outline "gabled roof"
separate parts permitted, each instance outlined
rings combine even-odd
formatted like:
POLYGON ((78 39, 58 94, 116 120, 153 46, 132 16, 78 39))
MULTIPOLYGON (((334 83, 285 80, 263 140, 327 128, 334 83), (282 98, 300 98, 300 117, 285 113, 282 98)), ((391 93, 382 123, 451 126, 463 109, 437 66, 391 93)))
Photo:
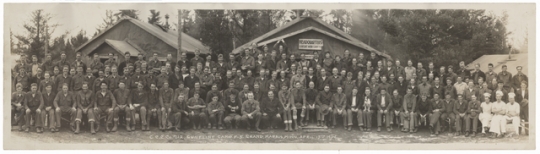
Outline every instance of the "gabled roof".
POLYGON ((268 32, 261 36, 256 38, 249 42, 237 48, 232 51, 233 54, 239 53, 243 48, 248 48, 251 44, 255 43, 259 43, 263 40, 268 38, 269 37, 298 23, 304 20, 313 20, 330 29, 334 32, 335 32, 341 35, 337 37, 342 37, 349 40, 351 44, 372 52, 374 52, 379 55, 391 59, 391 57, 387 54, 380 52, 350 35, 335 27, 331 25, 330 25, 318 18, 310 17, 301 17, 289 22, 282 26, 268 32))
POLYGON ((507 71, 513 74, 514 76, 517 72, 516 67, 519 66, 523 66, 522 73, 527 74, 528 70, 528 62, 529 58, 527 53, 522 53, 520 54, 512 54, 510 60, 508 54, 492 55, 484 55, 477 59, 472 62, 465 67, 468 69, 474 69, 476 64, 480 64, 480 70, 484 72, 488 72, 488 64, 491 63, 494 65, 493 70, 494 72, 498 73, 502 71, 502 65, 507 65, 507 71))
MULTIPOLYGON (((178 43, 177 41, 178 37, 178 33, 175 31, 169 31, 165 32, 160 28, 149 23, 141 21, 136 19, 130 18, 123 18, 115 23, 114 25, 102 31, 101 33, 76 49, 78 51, 83 48, 91 42, 100 37, 105 33, 122 22, 130 22, 136 25, 142 29, 153 35, 172 47, 178 49, 178 43)), ((203 44, 198 40, 184 33, 180 33, 182 34, 182 51, 193 52, 198 48, 202 54, 211 54, 210 49, 203 44)))

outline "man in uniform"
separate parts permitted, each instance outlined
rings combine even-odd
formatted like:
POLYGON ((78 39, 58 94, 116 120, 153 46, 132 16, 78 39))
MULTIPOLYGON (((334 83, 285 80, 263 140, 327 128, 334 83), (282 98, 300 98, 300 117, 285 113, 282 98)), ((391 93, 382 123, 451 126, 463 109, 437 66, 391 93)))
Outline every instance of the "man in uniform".
POLYGON ((260 110, 259 102, 255 100, 254 101, 254 96, 252 92, 249 92, 248 95, 248 100, 244 101, 242 104, 242 109, 241 107, 242 112, 242 116, 241 121, 246 125, 248 130, 252 129, 251 128, 251 122, 255 122, 255 127, 258 132, 262 131, 259 129, 260 117, 261 117, 260 110))
POLYGON ((223 129, 222 125, 222 121, 224 113, 224 108, 223 104, 219 100, 219 96, 215 95, 214 94, 211 98, 212 100, 207 105, 207 111, 209 115, 209 121, 210 121, 208 129, 212 128, 214 129, 219 128, 219 130, 222 130, 223 129))
MULTIPOLYGON (((290 95, 289 100, 290 98, 290 103, 292 106, 291 111, 292 109, 292 116, 294 127, 295 125, 294 130, 297 130, 299 125, 303 123, 303 119, 305 115, 306 102, 306 98, 304 90, 302 87, 303 84, 299 82, 294 83, 295 87, 295 88, 290 89, 290 95), (298 123, 298 113, 300 113, 300 123, 298 123)), ((345 105, 343 99, 343 106, 345 105)))
MULTIPOLYGON (((109 128, 109 123, 110 125, 113 121, 113 115, 114 115, 113 111, 116 106, 116 100, 111 91, 108 90, 108 86, 107 83, 104 82, 100 83, 101 90, 95 93, 94 111, 96 116, 96 121, 97 127, 96 131, 100 131, 101 116, 104 115, 106 116, 106 122, 105 127, 107 132, 111 131, 109 128)), ((117 128, 117 123, 114 123, 114 125, 112 129, 113 132, 115 132, 117 128)))
POLYGON ((54 100, 54 107, 56 111, 55 113, 56 117, 56 125, 55 123, 56 128, 55 131, 58 132, 61 126, 61 118, 63 114, 69 114, 70 116, 70 125, 73 131, 74 131, 74 122, 76 115, 76 104, 77 106, 76 100, 76 96, 72 92, 68 91, 69 87, 67 83, 65 83, 60 86, 62 90, 58 92, 54 100))
POLYGON ((201 129, 201 127, 204 127, 207 123, 207 117, 204 110, 206 108, 206 104, 203 99, 199 97, 201 95, 197 92, 196 91, 193 95, 193 97, 188 100, 187 105, 189 112, 190 121, 192 122, 193 129, 201 129))
MULTIPOLYGON (((119 118, 119 114, 123 112, 125 116, 125 123, 126 129, 129 133, 131 130, 129 123, 130 125, 132 114, 131 116, 131 111, 129 105, 129 101, 128 103, 129 98, 130 90, 126 88, 126 82, 120 79, 118 87, 120 87, 119 88, 113 91, 114 98, 116 98, 116 104, 117 102, 116 109, 115 107, 113 113, 115 125, 118 125, 119 118)), ((123 71, 126 72, 126 69, 123 71)))
POLYGON ((86 115, 88 120, 90 124, 91 133, 94 134, 96 133, 94 129, 95 117, 94 112, 94 108, 95 100, 94 93, 90 90, 87 88, 89 87, 87 82, 83 82, 82 85, 82 90, 75 92, 77 95, 77 110, 75 122, 76 123, 76 127, 75 134, 78 134, 80 129, 80 124, 84 115, 86 115))
POLYGON ((24 103, 26 111, 25 117, 26 125, 25 131, 29 133, 30 123, 31 119, 34 119, 36 131, 39 133, 43 133, 43 127, 42 129, 43 124, 41 116, 41 111, 43 107, 44 104, 41 92, 39 92, 37 87, 38 87, 36 83, 32 83, 31 86, 31 91, 27 93, 26 94, 24 103))
POLYGON ((506 104, 506 114, 503 119, 502 122, 502 124, 506 124, 506 121, 512 121, 512 126, 515 133, 519 137, 520 118, 520 104, 515 101, 515 93, 509 93, 509 103, 506 104))

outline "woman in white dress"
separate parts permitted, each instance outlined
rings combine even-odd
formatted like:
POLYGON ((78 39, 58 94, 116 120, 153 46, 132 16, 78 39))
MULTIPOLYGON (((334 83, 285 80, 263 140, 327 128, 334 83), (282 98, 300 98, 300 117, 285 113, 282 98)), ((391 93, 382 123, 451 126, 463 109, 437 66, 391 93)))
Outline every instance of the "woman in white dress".
POLYGON ((492 109, 492 104, 489 100, 489 99, 491 96, 491 94, 489 93, 485 93, 483 94, 485 99, 485 101, 481 103, 480 108, 481 106, 481 112, 479 115, 479 120, 481 121, 482 127, 482 137, 484 137, 486 132, 489 132, 490 124, 492 117, 493 117, 491 107, 492 109))

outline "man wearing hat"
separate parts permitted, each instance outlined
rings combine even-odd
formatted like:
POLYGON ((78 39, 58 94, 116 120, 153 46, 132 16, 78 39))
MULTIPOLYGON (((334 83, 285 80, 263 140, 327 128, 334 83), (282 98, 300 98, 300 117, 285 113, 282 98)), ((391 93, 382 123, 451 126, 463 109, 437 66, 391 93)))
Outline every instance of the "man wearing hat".
POLYGON ((502 138, 503 136, 506 131, 506 120, 505 116, 507 108, 506 104, 502 100, 503 95, 504 95, 502 91, 496 91, 496 100, 492 105, 492 113, 494 113, 494 114, 491 121, 490 132, 492 132, 492 134, 491 138, 497 137, 498 138, 502 138))
POLYGON ((516 135, 519 135, 519 128, 521 119, 520 118, 520 104, 516 102, 515 103, 515 98, 516 94, 514 93, 509 93, 508 95, 509 99, 509 103, 506 104, 506 114, 503 119, 505 123, 502 124, 506 124, 506 121, 512 121, 513 130, 515 131, 516 135))
POLYGON ((489 130, 491 125, 490 124, 491 121, 493 116, 492 111, 492 104, 490 100, 491 94, 492 93, 485 93, 484 92, 483 97, 484 98, 480 106, 481 112, 478 117, 481 122, 482 126, 482 136, 485 136, 485 133, 490 131, 489 130))

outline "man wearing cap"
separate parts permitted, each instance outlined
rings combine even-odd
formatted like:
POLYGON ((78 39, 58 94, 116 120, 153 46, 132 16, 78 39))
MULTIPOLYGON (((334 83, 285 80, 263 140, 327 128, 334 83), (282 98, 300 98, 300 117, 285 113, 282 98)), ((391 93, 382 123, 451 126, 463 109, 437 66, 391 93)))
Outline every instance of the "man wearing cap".
POLYGON ((521 66, 517 66, 516 68, 518 73, 514 76, 512 80, 514 90, 515 89, 519 89, 517 88, 521 87, 521 83, 524 81, 528 82, 528 78, 527 75, 525 75, 522 71, 523 67, 521 66))
POLYGON ((43 127, 42 129, 43 123, 41 116, 40 118, 44 103, 41 92, 37 91, 38 87, 36 83, 32 83, 31 86, 31 91, 27 93, 26 93, 25 97, 24 104, 26 111, 25 117, 26 125, 25 132, 29 132, 31 118, 33 118, 35 122, 36 131, 39 133, 43 132, 43 127))
POLYGON ((481 102, 477 100, 477 99, 476 95, 472 95, 471 98, 471 99, 468 104, 467 110, 467 114, 465 118, 466 128, 466 136, 465 134, 466 138, 471 131, 471 122, 472 124, 472 137, 475 137, 478 129, 477 129, 479 117, 479 115, 481 112, 481 102))
POLYGON ((480 106, 481 112, 478 117, 482 125, 482 137, 484 137, 489 130, 491 126, 491 123, 490 125, 493 116, 492 111, 492 104, 490 100, 491 94, 492 93, 485 93, 484 92, 483 97, 484 98, 480 106))
POLYGON ((495 92, 496 96, 496 101, 492 104, 491 109, 493 114, 494 114, 491 121, 490 132, 492 132, 492 136, 489 137, 493 138, 496 137, 501 139, 506 131, 506 125, 507 125, 505 116, 507 113, 507 108, 506 103, 502 101, 503 93, 502 91, 497 91, 495 92))
POLYGON ((504 120, 500 122, 503 124, 506 124, 506 121, 512 121, 513 130, 515 131, 515 134, 519 136, 519 132, 520 122, 521 121, 520 116, 520 104, 516 102, 515 101, 515 93, 509 93, 509 103, 506 104, 506 113, 503 119, 504 120))

